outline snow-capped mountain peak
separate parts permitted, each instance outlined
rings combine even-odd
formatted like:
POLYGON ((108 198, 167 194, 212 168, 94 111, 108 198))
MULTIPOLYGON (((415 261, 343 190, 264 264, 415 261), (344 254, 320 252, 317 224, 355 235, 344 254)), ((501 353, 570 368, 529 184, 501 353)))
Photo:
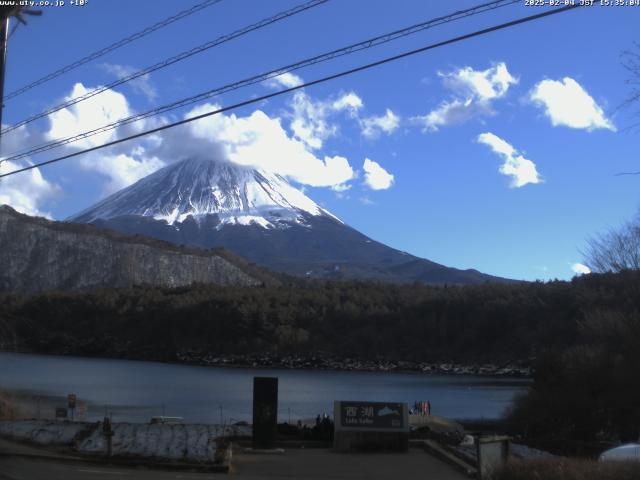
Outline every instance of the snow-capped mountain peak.
POLYGON ((217 215, 220 221, 220 228, 225 224, 248 225, 254 224, 266 228, 286 227, 290 222, 305 224, 305 215, 318 216, 327 216, 339 221, 336 217, 322 208, 279 175, 263 170, 249 168, 229 163, 203 159, 188 159, 165 167, 124 189, 117 192, 91 207, 68 219, 75 222, 91 222, 101 219, 108 219, 126 215, 138 215, 166 221, 170 225, 182 222, 191 215, 196 220, 207 215, 217 215))
POLYGON ((410 255, 377 242, 340 221, 277 174, 224 162, 200 159, 192 159, 172 164, 144 178, 69 219, 77 223, 90 223, 99 228, 114 230, 129 235, 141 235, 177 244, 209 249, 223 247, 251 262, 275 271, 298 276, 325 278, 352 278, 406 283, 416 281, 438 284, 469 284, 504 280, 472 270, 459 270, 410 255))

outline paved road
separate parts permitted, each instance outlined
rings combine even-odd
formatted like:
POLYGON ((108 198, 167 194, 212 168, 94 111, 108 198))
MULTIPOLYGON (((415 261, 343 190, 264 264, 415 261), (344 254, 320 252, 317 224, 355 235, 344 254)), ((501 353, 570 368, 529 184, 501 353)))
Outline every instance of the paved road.
MULTIPOLYGON (((230 477, 242 480, 279 480, 283 479, 336 480, 376 480, 397 479, 462 480, 468 478, 420 449, 412 449, 406 454, 338 454, 324 448, 289 449, 283 455, 234 453, 230 477)), ((184 471, 152 470, 147 468, 108 466, 97 463, 89 463, 57 451, 8 441, 0 439, 0 480, 94 480, 117 478, 152 480, 184 479, 189 480, 224 478, 224 474, 202 473, 184 471), (40 458, 27 458, 36 455, 40 458)))
MULTIPOLYGON (((323 449, 288 450, 284 455, 254 455, 240 454, 235 456, 233 471, 229 477, 241 480, 278 480, 282 479, 337 480, 375 480, 398 479, 463 480, 468 478, 420 450, 412 450, 407 454, 348 455, 344 454, 335 454, 323 449)), ((224 478, 225 474, 198 473, 151 470, 144 468, 126 468, 84 464, 74 462, 64 463, 42 459, 14 458, 0 458, 0 480, 96 480, 117 478, 147 480, 166 480, 173 479, 196 480, 216 478, 224 478)))
POLYGON ((326 480, 379 480, 387 479, 418 480, 462 480, 467 478, 448 465, 438 460, 419 449, 412 449, 406 454, 343 454, 333 453, 325 449, 302 449, 298 450, 289 450, 283 455, 258 455, 240 454, 234 456, 233 466, 234 470, 233 476, 239 479, 248 480, 258 479, 265 480, 295 479, 326 480))
POLYGON ((0 480, 91 480, 114 479, 167 480, 171 479, 198 480, 211 479, 214 474, 193 473, 170 471, 161 471, 138 468, 131 468, 109 467, 96 465, 73 463, 62 463, 55 461, 18 458, 0 458, 0 480))
MULTIPOLYGON (((55 451, 36 446, 29 445, 25 443, 10 441, 0 438, 0 454, 28 455, 39 456, 45 456, 58 457, 62 456, 60 453, 55 451)), ((73 457, 73 455, 66 455, 69 457, 73 457)))

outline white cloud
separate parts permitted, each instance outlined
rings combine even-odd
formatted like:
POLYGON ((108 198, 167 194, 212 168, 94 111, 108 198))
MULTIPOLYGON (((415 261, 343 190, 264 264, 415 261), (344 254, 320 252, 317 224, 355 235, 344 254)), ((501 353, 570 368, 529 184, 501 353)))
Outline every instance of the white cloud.
POLYGON ((342 184, 338 184, 331 187, 335 192, 345 192, 351 189, 352 187, 352 185, 350 184, 344 183, 342 184))
POLYGON ((550 120, 553 126, 563 125, 571 128, 591 130, 602 128, 614 131, 617 129, 611 121, 607 119, 602 109, 580 84, 570 77, 565 77, 562 81, 548 80, 543 80, 536 85, 530 94, 530 99, 537 105, 545 109, 545 114, 550 120))
POLYGON ((505 63, 502 62, 484 71, 477 71, 470 67, 465 67, 447 74, 438 73, 443 79, 445 86, 451 90, 468 98, 474 98, 484 100, 489 100, 502 97, 506 94, 510 86, 518 83, 518 79, 514 77, 509 73, 505 63))
POLYGON ((370 117, 366 117, 361 120, 361 128, 363 136, 370 138, 376 138, 381 133, 392 134, 399 126, 400 122, 400 118, 389 109, 386 109, 385 115, 376 117, 374 116, 370 117))
POLYGON ((487 132, 479 135, 478 140, 481 143, 483 143, 491 147, 494 152, 499 154, 505 157, 512 157, 516 155, 516 150, 507 142, 501 138, 491 133, 487 132))
MULTIPOLYGON (((149 144, 154 142, 154 138, 146 138, 139 142, 135 148, 128 144, 113 148, 108 148, 81 156, 80 166, 86 170, 98 172, 107 179, 103 194, 112 193, 131 184, 173 160, 163 161, 147 151, 149 144)), ((95 129, 130 116, 134 113, 131 109, 125 95, 111 90, 107 90, 98 95, 56 112, 48 116, 50 127, 44 136, 48 141, 70 137, 79 133, 95 129)), ((159 120, 146 120, 98 134, 68 145, 66 148, 76 150, 93 147, 150 127, 159 120)), ((86 94, 90 90, 80 83, 76 83, 66 100, 86 94)))
POLYGON ((140 155, 130 155, 119 153, 120 154, 101 155, 97 158, 91 157, 83 157, 81 163, 84 168, 98 172, 108 178, 108 182, 104 189, 104 194, 111 194, 127 186, 165 166, 165 163, 156 157, 146 157, 144 154, 140 155))
POLYGON ((353 92, 351 92, 342 96, 333 102, 332 108, 337 111, 349 110, 353 112, 358 110, 363 107, 363 103, 361 99, 358 95, 353 92))
MULTIPOLYGON (((128 82, 134 92, 144 95, 148 100, 152 101, 156 99, 158 94, 156 89, 151 83, 149 74, 146 74, 128 82)), ((125 78, 137 72, 138 70, 130 66, 105 63, 101 65, 105 71, 119 79, 125 78)))
POLYGON ((299 76, 289 72, 286 72, 282 74, 271 78, 265 81, 264 83, 267 87, 278 90, 282 87, 288 88, 292 88, 300 85, 304 83, 304 80, 299 76))
MULTIPOLYGON (((27 129, 27 125, 23 125, 2 135, 1 150, 1 156, 6 157, 16 154, 40 145, 47 140, 42 133, 27 129)), ((9 125, 3 124, 2 129, 6 128, 9 125)))
POLYGON ((578 275, 586 274, 590 274, 591 273, 591 269, 587 266, 583 264, 579 263, 574 263, 571 267, 573 272, 577 274, 578 275))
MULTIPOLYGON (((131 112, 126 97, 122 94, 108 89, 100 94, 53 113, 48 116, 50 127, 45 136, 48 141, 70 137, 80 133, 98 128, 129 116, 131 112)), ((116 138, 116 130, 112 130, 78 141, 73 144, 76 149, 88 148, 108 142, 116 138)), ((84 95, 91 90, 80 83, 76 83, 73 88, 71 94, 65 98, 65 102, 84 95)))
POLYGON ((505 63, 501 62, 490 68, 482 71, 477 71, 470 67, 464 67, 449 73, 437 73, 442 79, 444 86, 452 92, 452 98, 442 101, 434 110, 423 116, 413 117, 414 121, 423 126, 423 131, 428 132, 436 131, 445 126, 463 123, 477 116, 491 116, 495 114, 492 105, 492 101, 504 97, 511 86, 517 84, 518 80, 509 73, 505 63))
MULTIPOLYGON (((9 205, 16 210, 22 213, 34 216, 43 216, 51 219, 50 213, 42 209, 42 204, 49 204, 51 199, 55 198, 59 193, 59 187, 45 179, 38 168, 0 179, 0 204, 5 204, 9 205)), ((0 174, 4 174, 26 166, 31 162, 14 162, 4 161, 0 163, 0 174)))
POLYGON ((518 188, 528 184, 536 184, 542 182, 534 162, 525 158, 512 146, 506 141, 492 133, 488 132, 479 135, 477 141, 490 147, 492 151, 500 156, 504 159, 504 163, 499 167, 499 172, 512 178, 510 188, 518 188))
MULTIPOLYGON (((38 168, 0 179, 0 204, 7 204, 22 213, 50 218, 49 208, 51 203, 60 193, 59 187, 55 184, 46 180, 42 175, 38 168)), ((3 135, 2 140, 2 151, 5 158, 11 154, 28 149, 45 141, 41 134, 29 131, 25 125, 3 135)), ((17 161, 0 161, 0 174, 4 174, 33 164, 29 158, 17 161)), ((8 125, 2 125, 3 129, 8 125)))
POLYGON ((345 94, 333 101, 329 100, 314 100, 303 92, 296 92, 291 105, 293 112, 290 126, 296 138, 300 140, 313 149, 318 149, 322 148, 324 140, 337 134, 338 128, 337 124, 329 122, 329 117, 336 113, 346 111, 353 116, 363 105, 362 100, 353 92, 345 94))
POLYGON ((375 161, 365 158, 363 166, 363 169, 365 173, 365 184, 370 188, 374 190, 383 190, 388 189, 394 184, 394 175, 389 173, 375 161))
MULTIPOLYGON (((342 184, 353 178, 354 172, 347 159, 341 156, 319 158, 309 150, 306 143, 290 136, 282 126, 279 118, 272 118, 259 109, 246 117, 239 117, 234 114, 228 115, 217 115, 200 120, 187 125, 191 136, 210 143, 202 146, 209 150, 202 155, 209 155, 216 146, 221 147, 224 157, 234 163, 261 168, 280 174, 302 184, 319 187, 330 187, 342 184)), ((193 110, 185 116, 194 116, 205 111, 215 110, 216 105, 204 105, 193 110)))
POLYGON ((430 112, 426 115, 414 118, 419 124, 423 125, 423 132, 431 132, 439 130, 440 127, 464 123, 477 115, 489 115, 493 114, 489 104, 485 102, 474 103, 473 99, 459 100, 443 101, 438 107, 430 112))
MULTIPOLYGON (((218 114, 172 129, 140 139, 135 144, 125 143, 85 155, 79 162, 83 169, 97 172, 107 178, 103 194, 107 194, 127 186, 167 164, 191 157, 211 158, 264 169, 277 173, 300 184, 318 187, 331 187, 338 191, 349 189, 348 182, 356 176, 348 160, 341 155, 319 156, 313 152, 322 145, 322 139, 334 133, 337 127, 328 122, 327 117, 341 111, 356 111, 362 101, 353 93, 342 95, 338 98, 324 101, 315 100, 300 92, 292 105, 293 115, 292 134, 285 130, 279 118, 271 117, 259 109, 246 116, 218 114), (300 121, 300 129, 293 128, 296 121, 300 121)), ((124 95, 113 91, 108 91, 49 116, 50 127, 46 134, 47 139, 66 137, 119 120, 134 114, 124 95)), ((65 147, 74 150, 98 145, 169 121, 165 116, 154 119, 147 119, 84 140, 65 147)), ((184 119, 221 108, 214 104, 204 104, 185 114, 184 119)), ((89 90, 81 84, 76 84, 70 96, 80 95, 89 90)))
POLYGON ((321 102, 316 102, 303 92, 296 92, 293 98, 292 106, 293 110, 293 119, 290 126, 296 137, 313 149, 318 149, 322 147, 324 140, 336 133, 337 127, 328 123, 326 119, 327 115, 327 105, 321 102))

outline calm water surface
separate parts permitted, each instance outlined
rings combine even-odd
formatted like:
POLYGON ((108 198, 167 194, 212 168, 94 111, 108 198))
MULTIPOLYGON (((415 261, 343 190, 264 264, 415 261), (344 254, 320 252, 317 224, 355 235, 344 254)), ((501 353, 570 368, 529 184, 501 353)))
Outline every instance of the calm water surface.
POLYGON ((87 419, 94 420, 104 415, 105 409, 113 415, 114 421, 148 421, 151 416, 164 414, 183 417, 186 422, 218 423, 222 417, 223 421, 251 420, 252 378, 256 376, 279 376, 279 420, 311 418, 322 412, 332 413, 333 400, 370 400, 408 402, 411 406, 415 400, 430 400, 434 414, 455 418, 496 418, 510 405, 515 395, 526 392, 528 380, 466 376, 444 376, 407 373, 348 372, 264 369, 218 368, 120 360, 5 353, 0 352, 0 388, 23 391, 34 395, 52 398, 63 406, 67 393, 75 393, 87 406, 87 419))

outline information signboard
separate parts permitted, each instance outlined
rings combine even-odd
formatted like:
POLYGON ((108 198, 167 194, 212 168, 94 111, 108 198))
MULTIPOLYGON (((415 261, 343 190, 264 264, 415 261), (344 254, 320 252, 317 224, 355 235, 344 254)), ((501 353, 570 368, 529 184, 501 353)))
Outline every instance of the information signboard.
POLYGON ((347 427, 360 427, 376 429, 397 429, 403 427, 403 411, 402 404, 398 403, 364 402, 341 402, 340 416, 342 426, 347 427))
POLYGON ((340 402, 336 402, 335 419, 340 421, 335 425, 345 429, 360 429, 386 431, 399 431, 408 430, 407 420, 407 411, 406 404, 389 402, 345 401, 340 402))
POLYGON ((404 452, 408 451, 409 424, 408 419, 408 408, 407 403, 367 401, 336 401, 334 405, 334 417, 335 421, 334 436, 334 450, 340 452, 369 451, 389 451, 404 452))

